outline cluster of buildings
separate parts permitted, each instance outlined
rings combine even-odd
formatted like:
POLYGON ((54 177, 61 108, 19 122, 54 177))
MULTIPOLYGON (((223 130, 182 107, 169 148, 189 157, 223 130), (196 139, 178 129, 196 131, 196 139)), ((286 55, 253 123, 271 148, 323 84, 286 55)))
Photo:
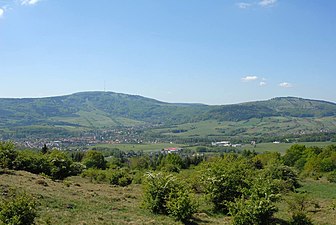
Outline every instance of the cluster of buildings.
POLYGON ((231 144, 230 141, 221 141, 219 142, 212 142, 212 146, 225 147, 240 147, 243 145, 241 144, 231 144))

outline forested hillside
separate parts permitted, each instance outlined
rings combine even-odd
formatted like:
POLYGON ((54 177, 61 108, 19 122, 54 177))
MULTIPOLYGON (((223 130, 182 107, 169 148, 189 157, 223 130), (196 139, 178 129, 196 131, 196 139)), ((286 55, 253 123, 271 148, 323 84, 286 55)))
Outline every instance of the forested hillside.
MULTIPOLYGON (((285 117, 286 121, 291 120, 295 121, 295 118, 320 119, 325 117, 334 118, 336 114, 336 103, 290 97, 275 98, 270 100, 229 105, 214 106, 199 104, 167 103, 135 95, 131 95, 109 92, 84 92, 65 96, 41 98, 13 99, 0 99, 0 135, 22 133, 46 134, 55 132, 66 135, 70 133, 79 132, 85 130, 92 130, 109 129, 117 127, 150 126, 154 125, 163 126, 169 126, 190 123, 196 123, 204 121, 217 121, 221 122, 226 121, 236 122, 258 118, 285 117)), ((315 130, 323 129, 323 126, 318 126, 315 130)))

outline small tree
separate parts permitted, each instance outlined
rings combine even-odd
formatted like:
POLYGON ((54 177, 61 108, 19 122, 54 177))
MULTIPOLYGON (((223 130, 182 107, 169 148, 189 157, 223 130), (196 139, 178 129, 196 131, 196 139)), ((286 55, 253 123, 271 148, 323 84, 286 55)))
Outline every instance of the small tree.
POLYGON ((48 163, 49 163, 49 171, 46 171, 46 174, 50 175, 53 179, 63 179, 68 176, 71 175, 71 170, 72 160, 63 152, 57 150, 53 150, 48 154, 46 155, 48 163))
POLYGON ((91 168, 104 169, 106 168, 106 163, 107 163, 102 153, 98 151, 93 150, 89 150, 85 155, 83 159, 83 163, 87 168, 91 168))
POLYGON ((45 145, 47 144, 44 144, 41 150, 42 154, 44 154, 48 153, 48 149, 49 150, 47 146, 45 145))

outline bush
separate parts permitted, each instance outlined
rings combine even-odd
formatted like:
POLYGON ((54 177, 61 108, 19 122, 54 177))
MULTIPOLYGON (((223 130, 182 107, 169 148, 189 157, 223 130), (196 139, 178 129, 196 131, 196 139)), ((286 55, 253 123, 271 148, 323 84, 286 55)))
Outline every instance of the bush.
POLYGON ((274 205, 271 195, 264 194, 266 195, 264 197, 252 196, 248 198, 242 197, 234 202, 229 204, 229 211, 233 218, 232 223, 234 225, 246 225, 250 224, 259 225, 264 225, 269 224, 273 216, 277 209, 274 205))
POLYGON ((34 152, 32 151, 27 150, 25 151, 19 151, 15 161, 14 163, 15 165, 15 169, 20 170, 22 170, 37 174, 42 173, 48 174, 50 173, 50 169, 48 160, 47 160, 46 156, 41 153, 34 152))
POLYGON ((204 165, 205 167, 202 178, 204 186, 204 189, 210 201, 213 203, 215 211, 220 211, 228 214, 228 203, 233 202, 235 198, 239 198, 242 194, 243 189, 248 188, 250 181, 253 177, 252 172, 253 174, 252 166, 246 160, 242 158, 238 158, 234 155, 227 155, 222 159, 218 159, 218 160, 204 165))
POLYGON ((336 170, 327 174, 327 180, 332 183, 336 183, 336 170))
POLYGON ((18 153, 17 152, 14 148, 14 144, 11 142, 0 142, 0 168, 13 169, 14 167, 14 163, 18 153))
POLYGON ((291 225, 313 225, 312 221, 311 220, 305 213, 301 212, 298 212, 293 214, 291 219, 289 223, 291 225))
POLYGON ((300 186, 297 174, 292 168, 284 165, 278 162, 275 163, 267 165, 263 171, 262 172, 265 176, 271 179, 273 183, 278 183, 277 187, 279 191, 294 190, 296 189, 294 188, 299 188, 300 186))
POLYGON ((36 211, 37 204, 35 200, 30 196, 24 193, 10 193, 9 197, 7 197, 3 199, 1 199, 0 204, 0 220, 3 224, 10 225, 27 225, 34 224, 34 220, 37 214, 37 209, 36 211))
POLYGON ((102 153, 94 150, 89 150, 85 155, 83 159, 83 164, 88 168, 106 169, 106 165, 107 163, 102 153))
POLYGON ((70 172, 69 174, 73 176, 75 176, 82 173, 84 169, 84 165, 78 162, 73 162, 70 166, 70 172))
POLYGON ((110 170, 108 176, 109 183, 115 185, 123 186, 123 187, 128 185, 132 183, 132 179, 131 176, 124 170, 121 169, 117 170, 110 170))
POLYGON ((103 170, 99 169, 89 168, 82 173, 82 177, 89 177, 92 183, 93 181, 98 182, 104 182, 109 183, 115 185, 123 186, 123 187, 128 185, 132 183, 132 176, 126 171, 121 169, 113 170, 103 170))
MULTIPOLYGON (((98 179, 98 177, 102 177, 100 174, 103 173, 105 174, 107 172, 102 170, 90 168, 85 170, 84 170, 81 175, 82 177, 86 177, 90 178, 91 183, 92 182, 94 181, 100 181, 101 178, 99 178, 99 180, 98 179)), ((105 179, 102 181, 106 181, 105 179)))
POLYGON ((177 219, 183 221, 189 220, 196 209, 195 204, 191 200, 191 198, 188 190, 186 190, 185 186, 178 182, 174 176, 170 175, 165 175, 161 173, 154 174, 150 173, 147 173, 144 191, 144 206, 154 213, 161 214, 167 214, 173 216, 177 219))
POLYGON ((178 172, 182 169, 183 165, 183 161, 181 157, 177 154, 175 154, 171 153, 173 154, 168 154, 162 158, 162 160, 160 163, 160 168, 162 171, 169 172, 178 172))
POLYGON ((292 197, 287 200, 288 207, 288 211, 291 212, 291 219, 289 223, 291 225, 311 225, 313 224, 311 220, 307 215, 308 208, 315 204, 309 200, 307 194, 303 193, 296 193, 289 197, 292 197))
POLYGON ((175 181, 175 178, 171 175, 164 175, 161 173, 154 174, 152 173, 147 173, 146 176, 144 192, 144 203, 145 207, 149 209, 151 212, 159 214, 166 214, 168 213, 167 206, 166 204, 169 197, 170 193, 178 190, 178 187, 175 181))
POLYGON ((275 202, 279 199, 278 188, 275 187, 276 183, 274 185, 272 178, 268 177, 257 177, 250 183, 251 187, 243 190, 243 194, 240 198, 236 198, 234 202, 229 203, 229 211, 233 218, 232 224, 236 225, 255 224, 257 225, 269 224, 274 214, 277 210, 275 206, 275 202))
POLYGON ((54 179, 63 179, 71 175, 71 171, 70 166, 71 168, 72 161, 65 153, 57 150, 53 150, 53 151, 46 155, 48 163, 49 163, 49 169, 50 169, 49 173, 45 173, 49 175, 54 179))
POLYGON ((196 210, 196 205, 192 200, 189 194, 186 190, 182 190, 180 189, 179 191, 170 193, 167 203, 167 206, 168 214, 173 216, 174 217, 178 220, 185 221, 189 220, 192 216, 192 215, 196 210))

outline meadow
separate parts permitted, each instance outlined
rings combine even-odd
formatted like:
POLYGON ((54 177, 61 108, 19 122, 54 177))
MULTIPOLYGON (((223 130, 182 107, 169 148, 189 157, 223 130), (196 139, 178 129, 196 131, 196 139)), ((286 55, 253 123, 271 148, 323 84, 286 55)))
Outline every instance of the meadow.
MULTIPOLYGON (((74 224, 78 225, 105 224, 161 224, 163 225, 184 224, 168 216, 152 214, 142 206, 143 194, 141 185, 136 184, 132 184, 126 187, 115 186, 103 183, 93 183, 88 179, 77 176, 68 178, 62 181, 54 181, 46 177, 22 171, 12 171, 9 173, 0 175, 0 191, 4 193, 7 189, 15 188, 33 195, 39 201, 38 212, 38 216, 36 219, 36 225, 55 224, 63 225, 74 224)), ((309 216, 312 217, 315 224, 332 225, 336 224, 336 188, 336 184, 331 184, 324 181, 307 180, 302 183, 303 187, 298 190, 306 192, 310 202, 314 202, 317 205, 310 205, 308 211, 309 216)), ((219 224, 230 224, 230 218, 220 214, 214 214, 208 210, 207 206, 201 203, 199 212, 195 214, 195 224, 206 224, 210 225, 219 224)), ((289 199, 285 197, 283 200, 278 203, 279 211, 274 216, 280 220, 277 224, 287 224, 281 221, 289 219, 288 204, 285 202, 289 199)))

